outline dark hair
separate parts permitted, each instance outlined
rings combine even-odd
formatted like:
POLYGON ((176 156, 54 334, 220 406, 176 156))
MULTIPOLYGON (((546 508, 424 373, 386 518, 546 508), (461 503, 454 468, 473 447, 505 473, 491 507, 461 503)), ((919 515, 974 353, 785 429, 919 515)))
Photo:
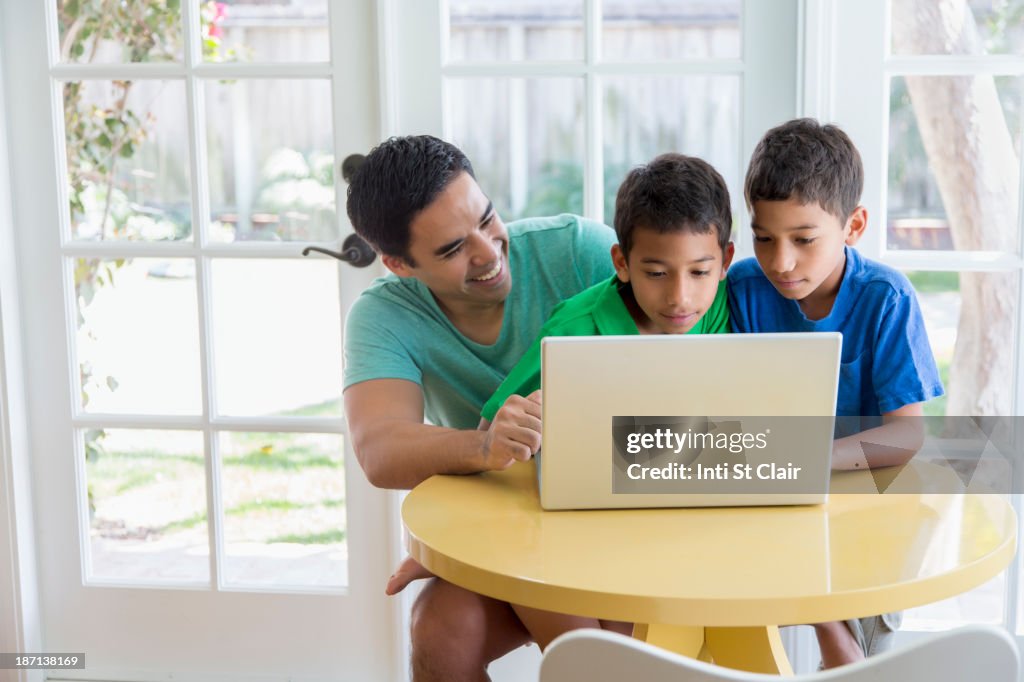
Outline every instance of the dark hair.
POLYGON ((473 177, 473 169, 467 157, 455 146, 432 136, 391 137, 373 149, 355 172, 347 191, 347 212, 355 231, 381 253, 400 257, 412 263, 409 253, 410 225, 417 214, 431 204, 460 173, 465 172, 473 177))
POLYGON ((658 156, 647 164, 630 170, 620 187, 616 199, 614 225, 620 247, 627 258, 630 253, 634 231, 639 228, 651 229, 661 233, 680 231, 705 234, 717 229, 718 242, 724 253, 729 243, 732 224, 730 201, 727 186, 721 175, 709 164, 701 159, 674 153, 667 153, 658 156))
POLYGON ((789 121, 768 131, 755 147, 745 179, 744 195, 749 210, 757 200, 778 201, 794 198, 804 204, 815 202, 844 223, 859 203, 863 187, 863 168, 860 155, 850 139, 839 127, 830 124, 822 125, 813 118, 802 118, 789 121))

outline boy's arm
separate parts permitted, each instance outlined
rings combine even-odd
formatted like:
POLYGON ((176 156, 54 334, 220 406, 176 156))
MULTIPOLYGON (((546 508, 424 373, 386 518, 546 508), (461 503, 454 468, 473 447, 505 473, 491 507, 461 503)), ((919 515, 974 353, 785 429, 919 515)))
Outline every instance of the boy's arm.
POLYGON ((541 367, 541 343, 543 338, 549 334, 549 325, 546 324, 530 347, 519 360, 481 409, 482 420, 488 422, 495 419, 498 412, 511 398, 521 398, 526 396, 539 395, 541 367))
POLYGON ((506 468, 516 461, 527 461, 540 445, 539 431, 540 413, 539 402, 523 398, 500 410, 487 431, 454 429, 423 424, 424 411, 422 390, 415 382, 399 379, 376 379, 352 385, 344 393, 345 411, 355 454, 370 483, 381 488, 410 489, 435 474, 461 474, 506 468))
POLYGON ((832 468, 838 470, 852 470, 902 465, 909 461, 921 447, 924 439, 922 403, 913 403, 883 414, 884 425, 835 440, 833 447, 832 468))

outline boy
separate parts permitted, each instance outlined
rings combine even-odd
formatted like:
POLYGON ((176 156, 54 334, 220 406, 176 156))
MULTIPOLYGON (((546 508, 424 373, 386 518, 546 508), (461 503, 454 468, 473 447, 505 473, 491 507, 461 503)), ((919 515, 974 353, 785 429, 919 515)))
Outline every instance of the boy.
MULTIPOLYGON (((745 181, 745 200, 751 214, 755 257, 736 264, 728 274, 730 310, 734 332, 838 331, 844 334, 837 405, 837 436, 833 449, 833 469, 854 469, 905 464, 920 447, 924 435, 921 427, 922 403, 943 393, 914 291, 906 277, 891 268, 864 258, 853 249, 867 225, 867 212, 859 203, 864 180, 859 153, 842 129, 810 119, 793 120, 768 131, 754 150, 745 181)), ((824 666, 830 668, 888 649, 903 614, 894 614, 815 625, 824 666)))
MULTIPOLYGON (((702 159, 672 153, 660 155, 648 164, 630 171, 617 193, 614 225, 618 242, 610 249, 616 275, 567 300, 555 308, 536 341, 512 370, 482 410, 481 428, 485 428, 511 395, 527 396, 535 402, 535 431, 527 436, 539 447, 540 429, 539 395, 541 362, 541 339, 547 336, 719 333, 729 332, 725 276, 734 251, 730 238, 732 221, 728 189, 720 174, 702 159)), ((630 624, 594 620, 513 606, 518 616, 542 648, 562 632, 579 627, 602 627, 628 633, 630 624)))
MULTIPOLYGON (((480 428, 495 431, 490 421, 516 397, 527 396, 522 420, 514 427, 498 431, 499 437, 518 442, 526 459, 540 446, 540 340, 546 336, 617 335, 669 333, 728 333, 729 325, 725 275, 734 251, 730 238, 732 221, 728 188, 719 173, 703 160, 678 154, 663 154, 644 166, 631 170, 617 193, 614 224, 618 243, 610 248, 616 275, 562 302, 541 329, 540 335, 484 406, 480 428)), ((601 627, 629 634, 632 625, 566 615, 512 605, 518 617, 542 649, 562 632, 581 627, 601 627)), ((409 581, 431 575, 411 558, 404 561, 387 585, 389 595, 401 590, 409 581)))
POLYGON ((610 248, 615 276, 559 304, 543 327, 537 340, 512 370, 482 410, 483 420, 490 421, 511 394, 526 395, 540 387, 541 338, 548 336, 719 333, 729 332, 725 274, 735 250, 730 240, 731 212, 727 186, 721 176, 702 159, 669 153, 661 155, 646 165, 630 171, 617 193, 614 223, 618 242, 610 248))

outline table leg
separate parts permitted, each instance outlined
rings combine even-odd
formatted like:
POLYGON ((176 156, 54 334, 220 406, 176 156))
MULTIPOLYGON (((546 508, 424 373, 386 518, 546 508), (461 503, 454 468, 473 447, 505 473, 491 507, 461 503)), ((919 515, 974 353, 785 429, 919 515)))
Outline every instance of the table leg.
POLYGON ((710 661, 705 644, 705 629, 700 626, 681 626, 654 624, 638 624, 634 625, 633 637, 659 647, 688 657, 705 661, 710 661))
POLYGON ((793 672, 782 643, 778 627, 774 626, 761 627, 706 628, 705 635, 706 645, 714 662, 719 665, 744 671, 792 676, 793 672))

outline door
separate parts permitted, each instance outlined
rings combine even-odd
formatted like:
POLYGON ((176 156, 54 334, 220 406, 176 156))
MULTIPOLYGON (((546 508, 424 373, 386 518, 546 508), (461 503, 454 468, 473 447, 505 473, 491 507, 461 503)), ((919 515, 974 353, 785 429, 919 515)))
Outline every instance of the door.
POLYGON ((284 0, 91 2, 3 0, 3 47, 8 58, 9 119, 24 326, 43 635, 46 650, 84 652, 87 669, 60 672, 66 679, 202 679, 381 680, 401 677, 396 606, 383 598, 382 584, 394 559, 395 515, 386 495, 367 486, 347 442, 341 404, 341 322, 351 302, 376 273, 302 251, 309 243, 336 250, 348 231, 339 161, 380 139, 374 5, 370 0, 284 0))

